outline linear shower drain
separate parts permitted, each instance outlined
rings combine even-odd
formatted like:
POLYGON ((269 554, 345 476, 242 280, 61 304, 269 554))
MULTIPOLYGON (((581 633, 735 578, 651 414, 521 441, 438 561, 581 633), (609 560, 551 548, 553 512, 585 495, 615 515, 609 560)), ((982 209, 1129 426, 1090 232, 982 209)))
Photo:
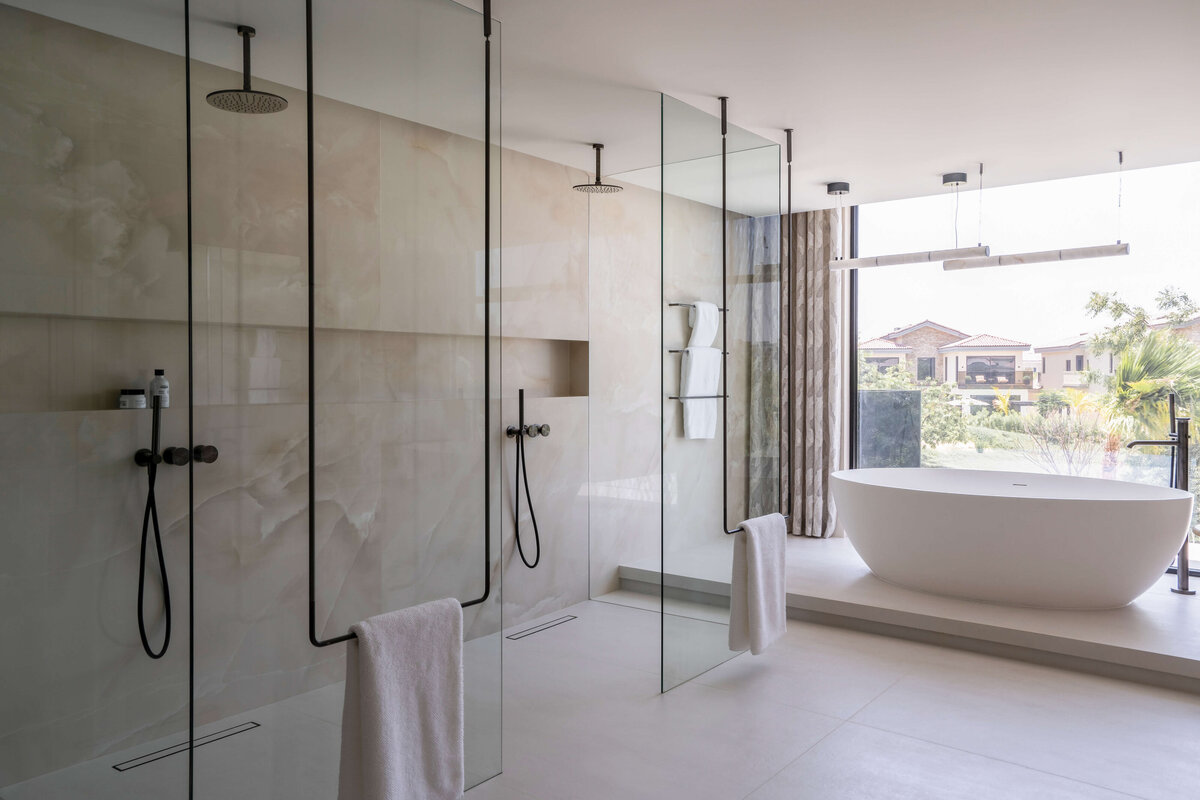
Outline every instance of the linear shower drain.
POLYGON ((562 617, 546 622, 524 630, 507 636, 506 638, 510 640, 517 640, 541 632, 578 618, 573 615, 567 615, 562 617))
MULTIPOLYGON (((122 772, 189 750, 187 741, 175 745, 160 749, 132 759, 113 765, 113 769, 122 772)), ((255 728, 261 727, 259 723, 251 721, 215 732, 195 739, 195 747, 203 746, 255 728)))

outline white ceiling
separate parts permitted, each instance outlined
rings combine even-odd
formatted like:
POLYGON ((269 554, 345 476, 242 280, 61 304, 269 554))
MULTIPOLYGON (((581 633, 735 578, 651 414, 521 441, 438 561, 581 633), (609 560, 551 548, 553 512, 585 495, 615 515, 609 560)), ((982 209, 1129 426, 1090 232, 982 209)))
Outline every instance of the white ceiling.
POLYGON ((836 179, 852 182, 851 202, 866 202, 939 193, 942 172, 968 171, 974 180, 978 161, 986 162, 985 184, 994 186, 1112 171, 1118 149, 1125 149, 1127 169, 1200 160, 1200 0, 687 0, 493 0, 494 15, 503 21, 504 145, 525 152, 590 170, 589 141, 605 142, 606 171, 621 172, 657 162, 657 100, 649 90, 660 90, 716 114, 718 95, 728 95, 730 121, 782 143, 782 128, 794 127, 794 201, 798 209, 832 205, 823 184, 836 179))
MULTIPOLYGON (((625 172, 659 163, 660 90, 715 114, 718 95, 729 95, 730 122, 781 143, 785 126, 794 128, 794 202, 798 210, 831 205, 823 184, 836 179, 852 182, 851 203, 936 194, 943 171, 976 171, 976 162, 986 162, 986 184, 995 186, 1111 171, 1119 148, 1125 150, 1127 169, 1200 160, 1200 0, 657 0, 492 0, 501 31, 503 145, 591 171, 593 140, 605 143, 605 172, 625 172)), ((318 60, 318 89, 333 96, 470 134, 479 112, 477 90, 464 101, 461 92, 483 63, 466 32, 472 22, 435 1, 316 0, 324 52, 318 60), (420 70, 419 82, 435 91, 405 92, 402 76, 420 70), (456 46, 444 45, 446 25, 463 41, 456 46)), ((303 86, 303 5, 297 0, 192 0, 195 56, 237 69, 241 55, 231 23, 256 24, 255 74, 287 85, 303 86)), ((180 0, 6 0, 162 49, 178 50, 180 0)), ((478 10, 482 0, 464 0, 478 10)))

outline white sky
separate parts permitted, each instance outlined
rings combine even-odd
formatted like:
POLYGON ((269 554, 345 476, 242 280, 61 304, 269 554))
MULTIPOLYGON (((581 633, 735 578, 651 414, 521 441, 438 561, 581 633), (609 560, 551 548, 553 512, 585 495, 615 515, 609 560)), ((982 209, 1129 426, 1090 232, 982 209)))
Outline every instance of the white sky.
MULTIPOLYGON (((1120 238, 1132 245, 1128 257, 944 272, 940 263, 868 269, 859 272, 859 338, 870 338, 927 318, 971 334, 989 333, 1039 345, 1105 326, 1107 318, 1090 319, 1083 308, 1091 291, 1118 291, 1124 299, 1154 310, 1153 298, 1164 286, 1177 286, 1200 303, 1200 162, 1141 170, 1127 168, 1123 180, 1120 238)), ((1118 240, 1117 173, 992 189, 987 188, 984 172, 982 239, 993 255, 1114 243, 1118 240)), ((865 205, 860 208, 859 256, 954 248, 954 197, 949 193, 939 196, 865 205)), ((974 246, 979 240, 979 197, 977 172, 969 173, 971 185, 959 191, 958 246, 974 246)))

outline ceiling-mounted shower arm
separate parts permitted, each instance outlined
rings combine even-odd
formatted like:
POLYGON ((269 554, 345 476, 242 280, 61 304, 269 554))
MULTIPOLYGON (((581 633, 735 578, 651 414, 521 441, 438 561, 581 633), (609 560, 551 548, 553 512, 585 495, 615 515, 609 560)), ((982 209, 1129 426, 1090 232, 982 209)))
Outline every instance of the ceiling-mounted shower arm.
POLYGON ((604 184, 602 177, 602 167, 601 158, 604 145, 600 143, 594 143, 590 145, 593 148, 595 157, 595 178, 594 182, 579 184, 572 187, 574 190, 586 193, 615 193, 622 190, 621 186, 614 184, 604 184))
POLYGON ((251 67, 251 46, 250 39, 256 37, 256 28, 238 24, 235 29, 242 40, 243 70, 243 82, 241 88, 218 90, 210 93, 205 97, 208 103, 219 110, 247 114, 261 114, 274 113, 287 109, 288 101, 281 96, 268 92, 256 91, 252 88, 251 67))
POLYGON ((603 149, 603 144, 597 143, 593 143, 593 147, 595 152, 595 185, 601 185, 601 152, 603 149))
POLYGON ((243 90, 247 92, 252 91, 251 86, 251 48, 250 39, 256 35, 256 31, 253 27, 244 25, 238 25, 237 31, 243 42, 243 90))

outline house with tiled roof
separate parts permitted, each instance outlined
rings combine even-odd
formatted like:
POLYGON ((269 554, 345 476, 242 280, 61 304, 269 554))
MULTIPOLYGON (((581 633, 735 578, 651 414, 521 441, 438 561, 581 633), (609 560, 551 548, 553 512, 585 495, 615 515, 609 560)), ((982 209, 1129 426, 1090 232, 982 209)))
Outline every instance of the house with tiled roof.
POLYGON ((860 343, 858 347, 866 362, 880 369, 902 365, 918 380, 932 379, 941 382, 953 380, 938 357, 938 349, 945 344, 963 339, 966 333, 927 319, 917 323, 897 328, 883 335, 860 343))
POLYGON ((1012 401, 1019 404, 1030 402, 1039 388, 1037 371, 1024 364, 1024 354, 1030 347, 1029 343, 987 333, 965 336, 938 349, 944 372, 951 377, 957 393, 990 405, 998 391, 1012 396, 1012 401))
POLYGON ((1088 343, 1091 335, 1085 332, 1033 348, 1041 359, 1041 372, 1040 383, 1045 390, 1059 390, 1071 388, 1086 390, 1099 388, 1088 383, 1088 374, 1111 375, 1116 364, 1112 352, 1093 353, 1088 343))

